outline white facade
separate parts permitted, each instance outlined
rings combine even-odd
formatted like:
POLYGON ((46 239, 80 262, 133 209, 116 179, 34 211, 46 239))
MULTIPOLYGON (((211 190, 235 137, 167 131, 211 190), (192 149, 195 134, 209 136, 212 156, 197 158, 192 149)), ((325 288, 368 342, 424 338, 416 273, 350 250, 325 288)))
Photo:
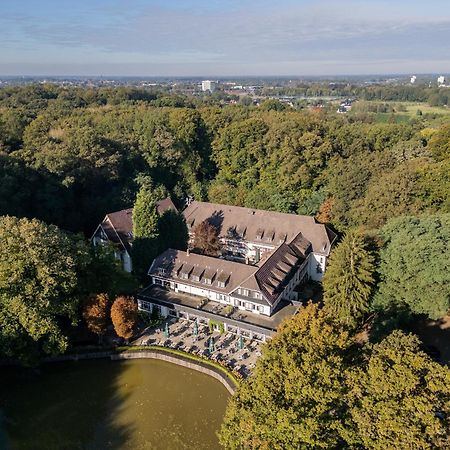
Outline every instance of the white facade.
MULTIPOLYGON (((132 262, 130 254, 122 248, 114 248, 114 255, 115 259, 121 261, 122 267, 124 271, 131 273, 132 271, 132 262)), ((114 245, 108 239, 106 234, 100 224, 92 238, 92 244, 95 246, 99 245, 101 246, 114 245)))
POLYGON ((206 80, 202 81, 202 91, 205 92, 210 91, 208 92, 213 92, 215 89, 215 82, 210 80, 206 80))
MULTIPOLYGON (((163 286, 176 292, 186 293, 192 295, 208 299, 226 305, 230 305, 239 309, 258 314, 270 316, 271 312, 271 308, 269 304, 261 304, 256 302, 252 302, 251 298, 247 299, 239 298, 233 295, 235 293, 228 294, 211 290, 206 287, 202 288, 178 281, 168 280, 156 276, 152 276, 152 283, 158 285, 163 286)), ((238 290, 236 290, 235 294, 238 294, 238 290)))
POLYGON ((162 286, 175 292, 180 292, 200 297, 226 305, 232 306, 240 310, 263 315, 270 316, 280 301, 284 299, 290 301, 297 300, 297 295, 295 289, 304 279, 308 277, 311 265, 316 269, 319 263, 311 253, 299 268, 295 272, 284 289, 280 294, 275 303, 271 305, 265 298, 262 292, 240 287, 240 286, 230 293, 219 292, 208 288, 207 286, 198 287, 178 279, 177 280, 167 279, 162 276, 151 276, 152 284, 162 286))
POLYGON ((309 271, 309 276, 312 280, 317 281, 321 281, 326 267, 326 256, 316 253, 311 253, 308 258, 309 262, 308 273, 309 271))

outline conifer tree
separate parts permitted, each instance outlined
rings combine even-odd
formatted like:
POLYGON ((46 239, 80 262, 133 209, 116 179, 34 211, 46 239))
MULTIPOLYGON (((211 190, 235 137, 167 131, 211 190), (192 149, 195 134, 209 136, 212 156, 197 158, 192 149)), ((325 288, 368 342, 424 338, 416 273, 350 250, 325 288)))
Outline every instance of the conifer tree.
POLYGON ((341 322, 354 327, 364 316, 369 309, 369 302, 374 282, 374 257, 368 248, 368 244, 364 236, 359 232, 354 231, 348 233, 330 256, 329 264, 323 279, 324 297, 325 307, 341 322))
POLYGON ((133 209, 133 232, 134 238, 155 238, 158 234, 158 224, 157 199, 153 191, 150 179, 146 177, 140 181, 141 186, 137 194, 133 209))
POLYGON ((158 222, 159 218, 157 208, 157 199, 152 189, 151 180, 147 177, 140 179, 141 186, 137 194, 135 203, 133 209, 133 246, 132 251, 133 271, 139 278, 143 278, 152 261, 157 255, 159 247, 158 234, 158 222))

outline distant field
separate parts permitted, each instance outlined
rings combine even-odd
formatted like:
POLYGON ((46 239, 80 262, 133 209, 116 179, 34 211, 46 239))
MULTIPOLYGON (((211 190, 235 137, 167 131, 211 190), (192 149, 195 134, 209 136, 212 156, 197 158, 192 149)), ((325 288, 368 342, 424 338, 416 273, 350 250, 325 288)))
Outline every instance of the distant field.
POLYGON ((368 106, 373 105, 390 105, 396 112, 365 112, 362 107, 360 110, 357 106, 359 102, 355 102, 355 107, 350 114, 364 114, 364 113, 372 115, 376 117, 376 121, 380 123, 386 123, 391 121, 395 121, 395 123, 403 123, 408 122, 412 119, 418 117, 417 112, 419 110, 421 111, 423 116, 430 115, 437 115, 436 119, 438 122, 444 118, 450 117, 450 108, 446 107, 439 107, 431 106, 426 103, 416 102, 386 101, 361 101, 361 105, 363 108, 363 104, 368 106))
POLYGON ((439 107, 431 106, 426 103, 410 102, 386 102, 384 103, 395 105, 401 105, 405 107, 406 111, 399 112, 402 114, 416 115, 417 110, 421 110, 423 114, 439 114, 450 115, 450 108, 443 107, 439 107))

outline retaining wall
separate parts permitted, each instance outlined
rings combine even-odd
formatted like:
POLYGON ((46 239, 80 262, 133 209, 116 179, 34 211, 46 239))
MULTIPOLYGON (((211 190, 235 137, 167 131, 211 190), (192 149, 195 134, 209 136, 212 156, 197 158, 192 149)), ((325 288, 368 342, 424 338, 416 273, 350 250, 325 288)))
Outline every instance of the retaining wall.
POLYGON ((165 353, 162 351, 147 351, 136 351, 117 353, 111 355, 111 360, 118 360, 133 359, 148 358, 161 360, 182 366, 194 370, 201 372, 215 378, 223 384, 230 394, 234 394, 236 387, 235 383, 224 373, 220 371, 220 370, 199 361, 194 361, 184 357, 165 353))

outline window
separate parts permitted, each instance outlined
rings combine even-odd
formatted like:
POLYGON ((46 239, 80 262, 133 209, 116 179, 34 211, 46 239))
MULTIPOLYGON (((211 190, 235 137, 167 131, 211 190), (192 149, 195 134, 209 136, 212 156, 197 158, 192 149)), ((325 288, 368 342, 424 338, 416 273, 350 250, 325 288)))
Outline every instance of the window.
POLYGON ((181 273, 181 278, 183 279, 187 279, 189 278, 188 273, 181 273))
POLYGON ((253 297, 259 299, 261 299, 261 294, 258 292, 253 292, 253 297))
POLYGON ((262 306, 258 306, 257 308, 259 312, 264 312, 264 307, 262 306))
POLYGON ((209 278, 203 278, 203 282, 206 284, 210 285, 212 284, 212 280, 209 278))
POLYGON ((154 283, 160 285, 162 285, 162 281, 160 279, 156 278, 154 278, 154 283))
POLYGON ((164 268, 160 268, 162 267, 158 268, 158 274, 161 275, 166 275, 166 269, 164 268))
POLYGON ((223 281, 218 281, 218 287, 223 288, 225 288, 225 282, 223 281))
POLYGON ((249 290, 245 289, 242 289, 242 295, 247 296, 249 296, 249 290))

